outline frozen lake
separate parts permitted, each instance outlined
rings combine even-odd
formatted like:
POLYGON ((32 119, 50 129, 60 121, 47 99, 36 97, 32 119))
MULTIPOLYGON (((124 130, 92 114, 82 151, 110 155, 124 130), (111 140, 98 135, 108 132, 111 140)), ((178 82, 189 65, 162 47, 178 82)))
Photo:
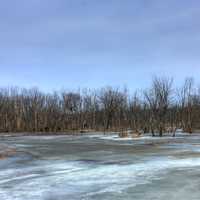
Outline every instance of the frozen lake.
POLYGON ((190 136, 179 136, 175 138, 170 137, 158 138, 144 137, 140 139, 120 139, 114 135, 104 136, 100 135, 74 136, 39 136, 7 137, 1 138, 0 143, 0 147, 15 149, 14 153, 8 157, 0 159, 0 200, 65 200, 116 200, 121 199, 130 200, 134 199, 141 200, 175 200, 179 199, 184 200, 200 200, 200 136, 196 135, 190 136))

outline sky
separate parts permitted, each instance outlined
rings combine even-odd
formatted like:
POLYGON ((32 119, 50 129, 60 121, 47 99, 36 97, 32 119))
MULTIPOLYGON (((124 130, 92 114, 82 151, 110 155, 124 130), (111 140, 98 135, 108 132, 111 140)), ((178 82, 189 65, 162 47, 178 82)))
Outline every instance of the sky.
POLYGON ((164 1, 158 0, 27 0, 0 0, 0 86, 38 87, 42 90, 49 91, 65 88, 70 89, 90 87, 88 88, 98 88, 109 85, 115 87, 126 86, 131 90, 148 87, 149 86, 153 76, 162 76, 173 77, 176 84, 181 84, 185 77, 194 77, 196 82, 200 82, 200 4, 199 0, 168 0, 164 1))

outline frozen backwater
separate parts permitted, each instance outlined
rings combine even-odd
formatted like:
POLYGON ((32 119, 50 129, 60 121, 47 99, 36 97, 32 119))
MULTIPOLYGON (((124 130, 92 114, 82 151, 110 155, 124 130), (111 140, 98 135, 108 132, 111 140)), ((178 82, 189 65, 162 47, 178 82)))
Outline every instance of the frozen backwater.
POLYGON ((190 136, 183 135, 176 138, 168 137, 160 138, 151 138, 147 136, 140 139, 120 139, 114 135, 93 135, 83 136, 56 136, 12 137, 2 138, 0 144, 17 150, 15 154, 4 159, 0 160, 0 200, 63 200, 94 199, 98 200, 134 199, 160 199, 164 200, 179 199, 185 200, 192 199, 200 199, 200 138, 198 135, 190 136))

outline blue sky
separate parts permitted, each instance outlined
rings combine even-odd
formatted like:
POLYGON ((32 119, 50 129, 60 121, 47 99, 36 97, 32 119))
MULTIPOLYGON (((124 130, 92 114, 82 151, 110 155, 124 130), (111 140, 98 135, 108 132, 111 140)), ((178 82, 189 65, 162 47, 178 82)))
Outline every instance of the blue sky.
POLYGON ((200 83, 200 2, 196 0, 169 0, 165 1, 157 0, 27 0, 0 0, 0 86, 7 86, 14 85, 28 87, 36 86, 46 91, 63 88, 82 88, 86 87, 95 88, 101 87, 106 85, 119 86, 126 86, 132 90, 139 88, 144 88, 149 86, 152 76, 156 75, 174 77, 176 83, 179 84, 183 81, 185 77, 192 76, 200 83))

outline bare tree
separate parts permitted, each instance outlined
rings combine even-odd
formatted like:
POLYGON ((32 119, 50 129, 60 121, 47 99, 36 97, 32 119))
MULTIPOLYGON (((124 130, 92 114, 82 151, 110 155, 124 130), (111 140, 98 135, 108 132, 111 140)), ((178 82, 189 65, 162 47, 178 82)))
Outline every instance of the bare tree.
POLYGON ((123 108, 126 104, 126 94, 121 92, 117 89, 115 89, 108 87, 109 88, 102 89, 100 95, 100 101, 102 106, 101 106, 104 112, 104 129, 107 130, 110 128, 111 128, 115 121, 116 123, 116 117, 118 120, 118 126, 122 127, 122 121, 124 113, 123 112, 123 108))
POLYGON ((187 78, 184 83, 183 87, 180 89, 178 94, 180 107, 181 117, 181 125, 184 131, 191 133, 192 133, 192 123, 193 105, 194 89, 194 82, 192 78, 187 78))
POLYGON ((155 77, 153 80, 153 83, 151 88, 150 89, 150 90, 144 92, 145 97, 151 111, 151 118, 150 122, 151 124, 152 134, 154 137, 154 132, 155 126, 160 136, 162 136, 164 131, 165 131, 166 121, 166 117, 168 109, 170 104, 170 100, 172 91, 172 84, 173 80, 172 79, 164 78, 159 78, 155 77))

